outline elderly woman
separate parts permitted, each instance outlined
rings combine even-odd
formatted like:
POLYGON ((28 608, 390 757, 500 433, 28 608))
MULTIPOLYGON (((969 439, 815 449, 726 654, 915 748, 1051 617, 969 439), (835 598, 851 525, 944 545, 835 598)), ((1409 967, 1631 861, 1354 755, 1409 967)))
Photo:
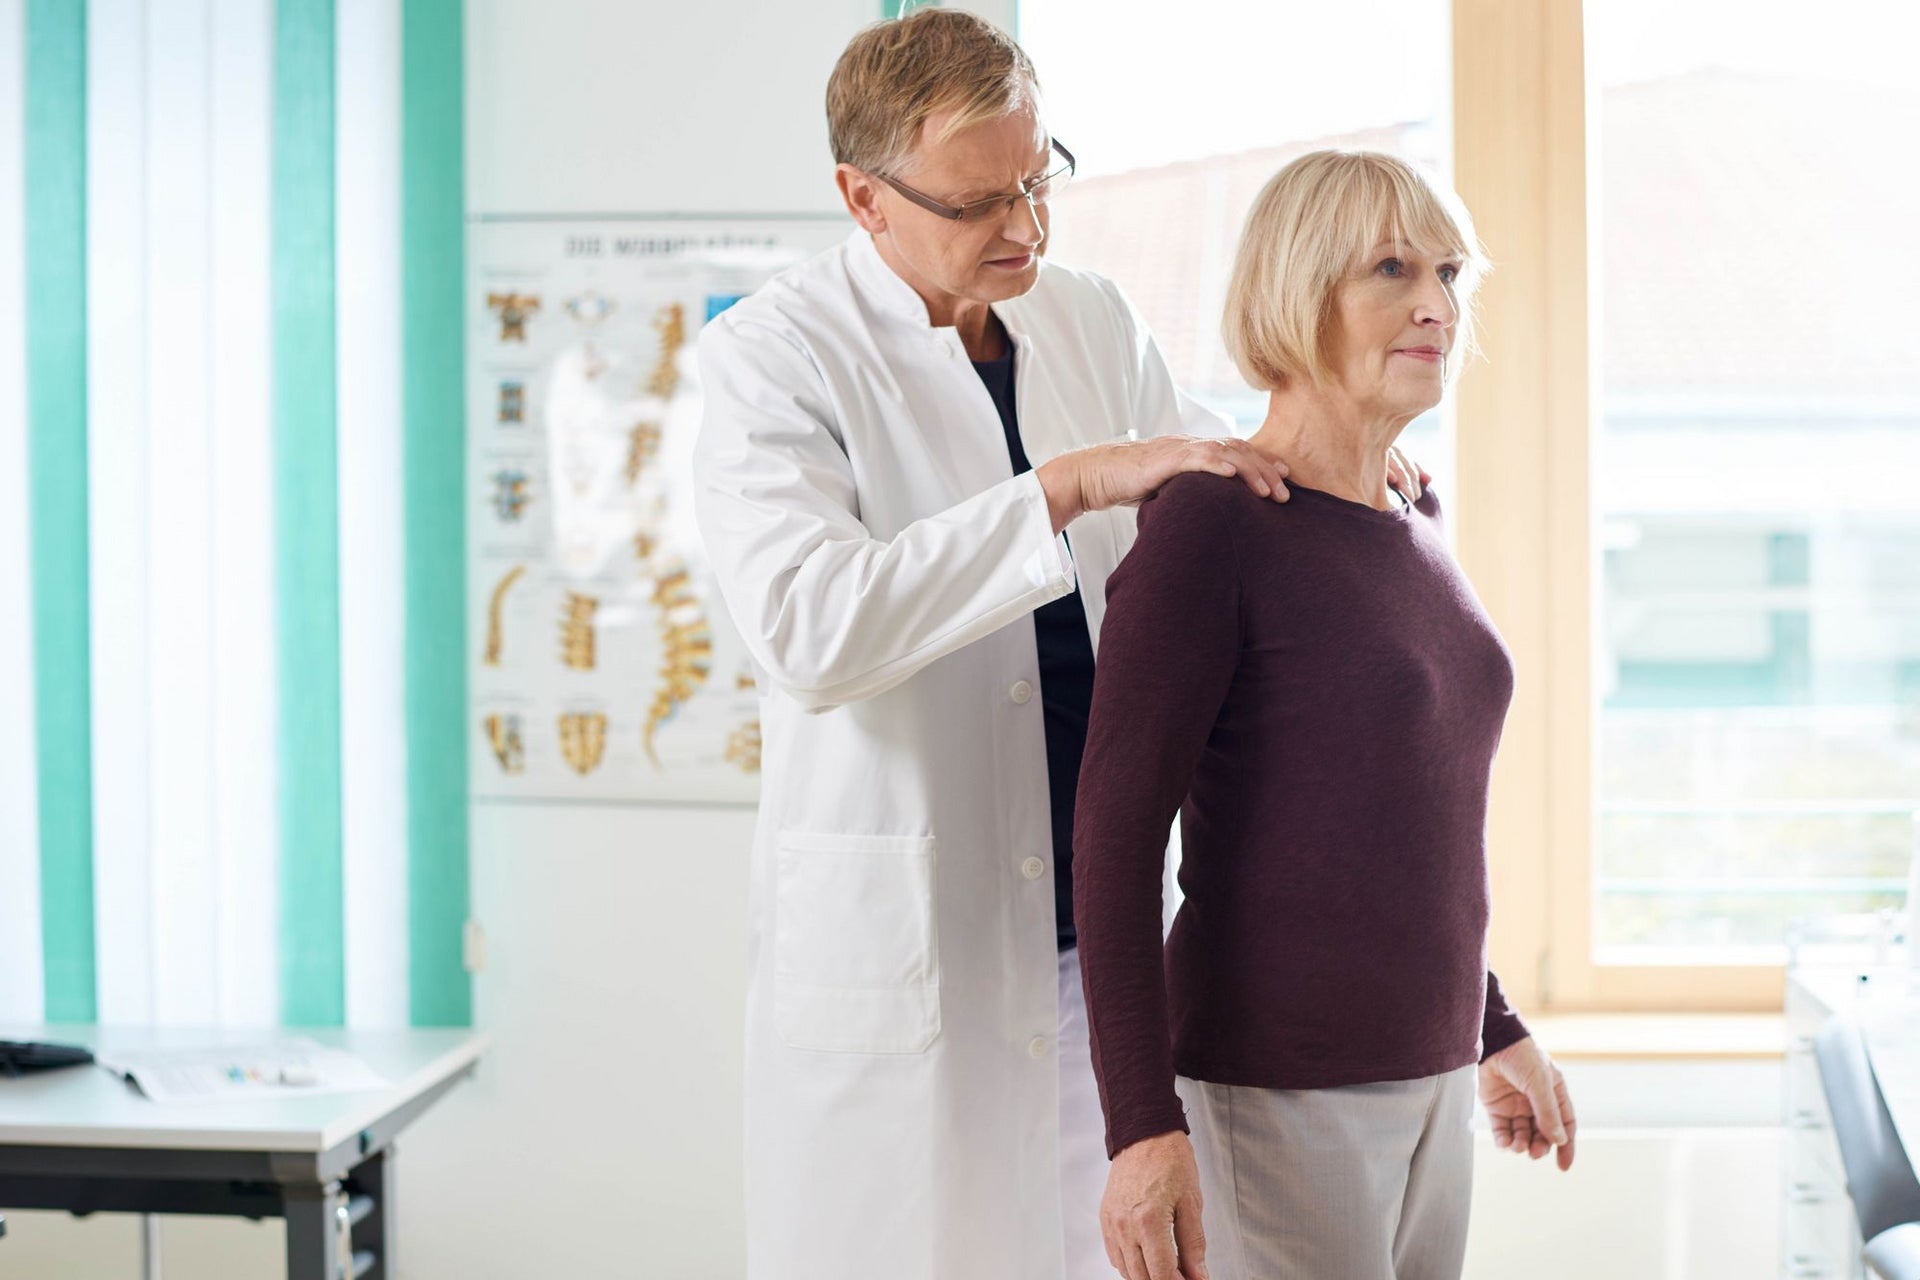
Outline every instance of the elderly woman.
POLYGON ((1410 502, 1388 485, 1387 451, 1408 422, 1436 405, 1470 347, 1466 310, 1481 257, 1465 211, 1409 165, 1385 154, 1317 152, 1293 161, 1267 185, 1250 216, 1230 286, 1225 337, 1243 374, 1270 397, 1253 449, 1288 462, 1293 501, 1279 506, 1216 477, 1177 476, 1140 508, 1138 544, 1112 576, 1078 799, 1075 908, 1093 1058, 1113 1161, 1101 1219, 1111 1262, 1131 1280, 1210 1275, 1216 1280, 1422 1280, 1461 1274, 1471 1169, 1470 1115, 1476 1076, 1500 1146, 1572 1165, 1574 1120, 1561 1077, 1507 1003, 1486 961, 1489 891, 1484 839, 1489 772, 1513 686, 1509 654, 1448 549, 1434 492, 1410 502), (1184 902, 1162 949, 1161 884, 1165 837, 1176 809, 1182 814, 1184 902))

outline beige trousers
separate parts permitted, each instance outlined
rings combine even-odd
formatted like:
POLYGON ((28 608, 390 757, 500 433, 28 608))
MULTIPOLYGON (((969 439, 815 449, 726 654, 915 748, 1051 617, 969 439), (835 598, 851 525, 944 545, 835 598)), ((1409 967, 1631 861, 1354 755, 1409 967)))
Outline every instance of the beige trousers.
POLYGON ((1460 1280, 1465 1251, 1472 1173, 1471 1111, 1476 1093, 1476 1068, 1470 1067, 1419 1080, 1297 1091, 1230 1086, 1179 1078, 1176 1085, 1187 1110, 1202 1186, 1206 1257, 1212 1280, 1460 1280))

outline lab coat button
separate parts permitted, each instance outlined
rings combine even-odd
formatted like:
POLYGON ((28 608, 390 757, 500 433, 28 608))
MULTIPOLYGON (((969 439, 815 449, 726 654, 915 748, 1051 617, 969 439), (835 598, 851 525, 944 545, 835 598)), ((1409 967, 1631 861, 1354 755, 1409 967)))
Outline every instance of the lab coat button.
POLYGON ((1015 683, 1010 690, 1010 696, 1015 703, 1023 705, 1029 702, 1033 695, 1033 688, 1029 682, 1022 680, 1015 683))
POLYGON ((1021 871, 1026 880, 1033 881, 1041 878, 1045 870, 1045 864, 1038 856, 1025 859, 1021 865, 1021 871))
POLYGON ((1030 1058, 1039 1059, 1046 1057, 1048 1049, 1048 1040, 1042 1036, 1036 1036, 1028 1042, 1027 1048, 1030 1058))

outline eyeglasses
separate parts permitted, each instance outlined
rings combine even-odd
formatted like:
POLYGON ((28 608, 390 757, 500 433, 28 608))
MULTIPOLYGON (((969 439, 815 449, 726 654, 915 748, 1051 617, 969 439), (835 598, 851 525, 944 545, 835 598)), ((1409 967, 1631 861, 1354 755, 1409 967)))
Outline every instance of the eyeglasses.
POLYGON ((1036 206, 1045 204, 1064 187, 1073 174, 1076 165, 1072 153, 1056 140, 1051 140, 1051 149, 1063 162, 1057 168, 1028 184, 1018 194, 993 196, 956 206, 941 202, 885 174, 875 175, 913 203, 944 218, 958 222, 976 222, 1003 216, 1020 202, 1027 201, 1036 206))

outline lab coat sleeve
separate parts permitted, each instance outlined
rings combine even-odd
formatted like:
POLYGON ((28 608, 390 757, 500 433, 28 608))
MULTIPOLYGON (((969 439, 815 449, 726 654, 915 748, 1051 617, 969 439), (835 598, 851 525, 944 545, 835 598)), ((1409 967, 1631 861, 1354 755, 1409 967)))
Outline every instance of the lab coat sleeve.
POLYGON ((1073 565, 1053 524, 1038 476, 1029 471, 879 539, 862 523, 854 476, 820 372, 799 344, 770 326, 720 319, 703 330, 698 350, 706 405, 694 459, 696 517, 722 593, 748 649, 777 685, 813 712, 886 693, 928 665, 1075 589, 1073 565))
POLYGON ((1118 286, 1103 280, 1120 319, 1133 381, 1134 436, 1138 439, 1170 434, 1212 437, 1232 435, 1232 423, 1227 417, 1199 403, 1176 385, 1164 355, 1140 314, 1118 286))

